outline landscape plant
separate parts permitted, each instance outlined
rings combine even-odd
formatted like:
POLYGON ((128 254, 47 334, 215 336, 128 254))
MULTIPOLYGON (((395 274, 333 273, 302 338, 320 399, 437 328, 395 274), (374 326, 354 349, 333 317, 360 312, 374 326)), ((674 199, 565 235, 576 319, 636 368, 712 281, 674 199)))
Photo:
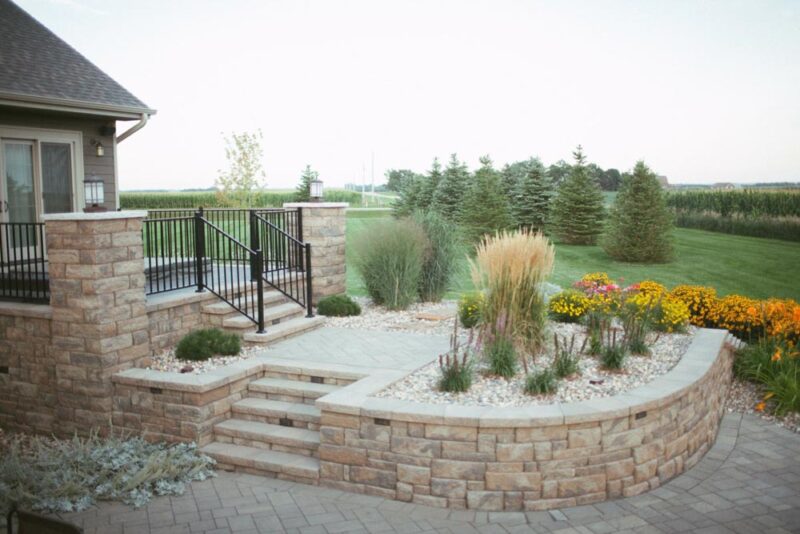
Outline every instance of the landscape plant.
POLYGON ((311 183, 319 178, 319 173, 313 170, 310 165, 307 164, 301 175, 300 181, 295 192, 295 200, 298 202, 307 202, 311 200, 311 183))
POLYGON ((264 179, 265 175, 262 162, 263 152, 261 145, 263 138, 262 131, 251 132, 232 133, 229 137, 225 137, 225 156, 228 163, 228 169, 218 171, 217 185, 218 189, 218 195, 233 202, 237 207, 253 207, 253 193, 265 187, 264 179))
POLYGON ((524 174, 519 178, 511 195, 511 204, 514 221, 517 226, 535 231, 544 232, 549 222, 551 205, 555 191, 546 169, 538 158, 530 161, 524 174))
POLYGON ((532 372, 526 376, 523 388, 526 394, 533 395, 547 395, 555 393, 558 387, 558 381, 555 372, 550 368, 545 368, 532 372))
POLYGON ((458 317, 462 326, 466 328, 472 328, 478 325, 481 320, 481 311, 483 304, 483 295, 477 291, 461 294, 458 305, 458 317))
POLYGON ((349 296, 343 294, 341 295, 330 295, 319 300, 317 307, 317 311, 320 315, 337 317, 356 316, 361 314, 361 307, 349 296))
POLYGON ((413 219, 423 230, 427 238, 428 244, 421 268, 418 290, 420 300, 424 302, 439 302, 443 298, 458 267, 463 251, 459 236, 458 227, 435 212, 429 211, 416 211, 413 219))
POLYGON ((209 329, 202 329, 191 332, 182 338, 178 343, 175 349, 175 357, 180 360, 199 361, 204 361, 216 355, 220 355, 227 356, 239 354, 241 350, 241 339, 235 334, 225 332, 217 328, 211 328, 209 329))
POLYGON ((604 213, 603 198, 602 193, 596 181, 587 170, 586 163, 586 158, 580 145, 573 154, 575 162, 570 168, 568 176, 560 185, 552 206, 552 213, 551 226, 554 233, 563 243, 581 245, 594 245, 602 231, 604 213))
POLYGON ((65 441, 43 436, 8 435, 0 451, 0 517, 4 518, 12 503, 23 509, 49 513, 61 513, 85 510, 100 501, 117 500, 138 508, 144 506, 153 496, 182 495, 188 482, 213 477, 214 460, 200 453, 194 443, 166 444, 149 442, 140 437, 102 437, 94 430, 85 439, 77 436, 65 441))
POLYGON ((458 323, 456 322, 450 338, 450 350, 445 354, 440 355, 438 359, 440 371, 438 386, 440 391, 456 393, 465 392, 471 387, 474 374, 473 354, 474 350, 473 341, 475 340, 471 331, 467 343, 462 345, 459 335, 458 323))
POLYGON ((780 416, 792 412, 800 412, 800 353, 798 349, 781 336, 768 336, 757 341, 753 341, 737 351, 734 363, 734 373, 738 378, 758 384, 763 392, 763 400, 754 408, 759 411, 764 411, 769 403, 775 414, 780 416))
POLYGON ((631 174, 625 178, 609 213, 605 233, 602 239, 603 249, 613 258, 618 261, 646 263, 666 263, 673 257, 672 231, 672 218, 666 206, 663 190, 655 175, 642 161, 638 161, 631 174))
POLYGON ((468 169, 466 165, 458 159, 457 154, 452 154, 447 166, 443 172, 434 192, 431 204, 431 208, 436 211, 450 222, 457 223, 461 220, 462 206, 462 202, 465 192, 470 186, 471 177, 468 169))
POLYGON ((509 326, 506 322, 505 318, 500 318, 501 323, 494 328, 492 333, 488 334, 483 343, 483 355, 488 364, 488 373, 508 379, 511 378, 517 373, 518 369, 519 360, 516 354, 513 340, 509 334, 509 326))
POLYGON ((353 245, 356 258, 355 264, 363 279, 368 293, 375 303, 386 306, 390 310, 404 309, 417 300, 423 263, 429 249, 429 242, 422 227, 411 219, 388 219, 378 221, 363 231, 353 245))
POLYGON ((568 340, 564 335, 560 340, 558 335, 554 333, 554 357, 552 367, 555 374, 558 378, 564 378, 580 373, 580 359, 585 349, 587 342, 587 338, 585 338, 581 346, 576 350, 575 343, 576 338, 574 333, 568 340))
POLYGON ((548 308, 551 318, 558 322, 573 323, 580 322, 590 309, 590 300, 583 292, 572 289, 567 289, 556 294, 551 297, 548 303, 548 308))
POLYGON ((499 233, 495 236, 486 236, 477 247, 474 260, 470 260, 473 282, 484 295, 482 314, 484 328, 491 334, 502 319, 508 322, 511 336, 522 351, 520 355, 523 365, 527 371, 527 355, 534 356, 541 350, 544 340, 546 320, 546 307, 542 290, 542 284, 552 270, 555 255, 553 246, 543 234, 521 230, 499 233))
POLYGON ((609 325, 604 330, 602 334, 603 342, 602 348, 600 354, 600 358, 601 366, 607 370, 618 371, 623 369, 627 354, 626 345, 619 340, 617 336, 617 330, 609 325))

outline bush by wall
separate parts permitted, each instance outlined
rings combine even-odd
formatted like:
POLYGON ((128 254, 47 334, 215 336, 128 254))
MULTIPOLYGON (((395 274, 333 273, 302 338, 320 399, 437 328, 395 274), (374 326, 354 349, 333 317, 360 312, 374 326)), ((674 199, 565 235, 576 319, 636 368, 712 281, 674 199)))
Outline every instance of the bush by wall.
POLYGON ((235 355, 239 353, 241 349, 241 339, 235 334, 223 332, 221 329, 212 328, 193 331, 182 338, 176 347, 175 352, 176 358, 180 360, 201 361, 206 360, 215 355, 235 355))
POLYGON ((339 317, 360 315, 361 311, 360 305, 347 295, 332 295, 320 299, 318 304, 317 311, 320 315, 339 317))

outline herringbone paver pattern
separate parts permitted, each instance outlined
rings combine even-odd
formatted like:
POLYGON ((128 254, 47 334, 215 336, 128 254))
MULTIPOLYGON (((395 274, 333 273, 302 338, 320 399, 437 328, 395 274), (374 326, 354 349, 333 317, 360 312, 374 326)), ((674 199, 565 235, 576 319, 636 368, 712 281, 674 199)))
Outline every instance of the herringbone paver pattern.
POLYGON ((97 508, 64 517, 69 520, 82 524, 88 533, 300 533, 311 534, 362 533, 513 533, 534 532, 566 534, 640 533, 705 533, 773 534, 800 532, 800 436, 753 417, 732 414, 725 417, 715 446, 695 468, 654 491, 637 497, 547 512, 503 513, 445 510, 243 474, 221 473, 218 478, 191 485, 184 496, 154 499, 146 508, 135 510, 120 504, 102 504, 97 508))

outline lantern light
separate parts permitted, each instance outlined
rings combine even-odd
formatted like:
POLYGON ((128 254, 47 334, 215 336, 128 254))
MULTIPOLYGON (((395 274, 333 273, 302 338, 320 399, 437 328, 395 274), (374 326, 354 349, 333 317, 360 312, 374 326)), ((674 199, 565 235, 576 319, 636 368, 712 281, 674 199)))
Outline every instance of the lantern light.
POLYGON ((312 202, 320 202, 323 197, 323 183, 320 179, 315 179, 310 182, 310 196, 312 202))
POLYGON ((84 180, 85 204, 88 207, 95 207, 104 202, 104 183, 101 177, 93 176, 92 177, 84 180))

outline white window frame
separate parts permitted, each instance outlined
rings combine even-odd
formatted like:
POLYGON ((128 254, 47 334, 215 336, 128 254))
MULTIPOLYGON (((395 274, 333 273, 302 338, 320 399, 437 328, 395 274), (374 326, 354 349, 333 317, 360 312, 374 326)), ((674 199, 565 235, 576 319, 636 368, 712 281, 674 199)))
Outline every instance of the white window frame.
MULTIPOLYGON (((72 211, 77 212, 82 211, 84 204, 84 188, 82 187, 84 174, 83 149, 83 133, 79 131, 44 129, 27 127, 9 126, 0 124, 0 141, 19 141, 32 142, 34 147, 34 180, 36 211, 36 220, 40 223, 44 208, 43 201, 43 194, 41 154, 41 143, 65 143, 70 145, 72 150, 73 180, 72 211)), ((5 184, 0 189, 0 195, 5 201, 5 184)), ((0 149, 0 169, 4 169, 2 160, 3 155, 0 149)), ((3 212, 0 216, 4 221, 6 216, 3 212)), ((0 177, 1 180, 5 181, 5 177, 0 177)))

